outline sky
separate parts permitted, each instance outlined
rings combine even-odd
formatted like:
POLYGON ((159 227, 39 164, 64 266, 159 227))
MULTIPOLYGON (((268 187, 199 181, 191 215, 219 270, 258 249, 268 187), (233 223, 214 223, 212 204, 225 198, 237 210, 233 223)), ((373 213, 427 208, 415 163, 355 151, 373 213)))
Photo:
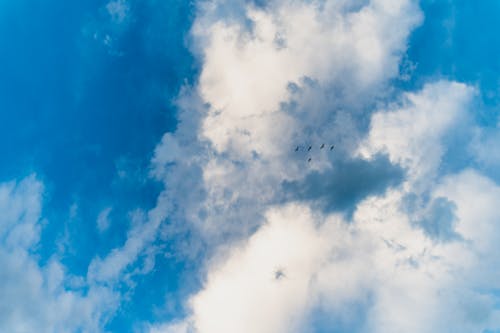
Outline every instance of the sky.
POLYGON ((95 0, 0 1, 0 332, 238 333, 432 333, 500 333, 500 171, 500 35, 500 5, 497 1, 423 0, 95 0))

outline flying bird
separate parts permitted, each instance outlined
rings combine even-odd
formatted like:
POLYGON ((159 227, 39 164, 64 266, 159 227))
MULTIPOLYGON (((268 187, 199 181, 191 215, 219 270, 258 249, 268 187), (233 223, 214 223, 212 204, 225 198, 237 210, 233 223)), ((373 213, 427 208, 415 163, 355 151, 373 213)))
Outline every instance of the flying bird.
POLYGON ((312 159, 313 158, 308 158, 308 162, 310 163, 312 159))
POLYGON ((312 148, 312 146, 309 146, 308 149, 309 152, 312 148))
POLYGON ((286 277, 286 276, 283 269, 277 269, 274 273, 274 279, 276 280, 280 280, 286 277))
POLYGON ((299 146, 298 145, 295 149, 295 153, 296 152, 299 150, 299 146))
POLYGON ((334 145, 331 145, 330 150, 330 151, 334 149, 334 145))
POLYGON ((320 149, 323 149, 325 145, 326 144, 322 144, 320 147, 320 149))

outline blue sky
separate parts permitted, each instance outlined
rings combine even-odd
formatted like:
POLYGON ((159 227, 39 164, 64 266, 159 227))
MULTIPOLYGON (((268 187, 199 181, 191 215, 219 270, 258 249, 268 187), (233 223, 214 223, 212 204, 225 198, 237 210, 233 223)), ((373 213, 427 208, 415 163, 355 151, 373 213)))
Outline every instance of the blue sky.
POLYGON ((369 0, 363 1, 166 1, 152 0, 28 1, 0 1, 0 214, 0 332, 141 332, 184 333, 270 332, 494 332, 500 329, 498 240, 499 235, 500 151, 496 144, 500 140, 498 3, 494 1, 369 0), (332 152, 318 148, 324 143, 336 145, 332 152), (284 271, 284 279, 272 279, 276 270, 284 271))

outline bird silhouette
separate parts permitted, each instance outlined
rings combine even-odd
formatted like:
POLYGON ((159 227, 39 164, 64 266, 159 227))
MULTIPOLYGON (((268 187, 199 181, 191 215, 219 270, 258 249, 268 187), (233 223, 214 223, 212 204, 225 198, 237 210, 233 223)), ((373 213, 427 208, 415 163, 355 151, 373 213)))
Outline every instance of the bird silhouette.
POLYGON ((299 146, 296 146, 295 151, 296 153, 299 149, 299 146))
POLYGON ((308 149, 309 152, 312 148, 312 146, 309 146, 308 149))
POLYGON ((326 144, 322 144, 320 147, 320 149, 323 149, 325 145, 326 144))
POLYGON ((283 269, 277 269, 274 273, 274 278, 275 280, 279 280, 284 278, 286 277, 285 273, 283 269))
POLYGON ((330 148, 330 150, 333 150, 334 149, 334 145, 333 144, 330 148))

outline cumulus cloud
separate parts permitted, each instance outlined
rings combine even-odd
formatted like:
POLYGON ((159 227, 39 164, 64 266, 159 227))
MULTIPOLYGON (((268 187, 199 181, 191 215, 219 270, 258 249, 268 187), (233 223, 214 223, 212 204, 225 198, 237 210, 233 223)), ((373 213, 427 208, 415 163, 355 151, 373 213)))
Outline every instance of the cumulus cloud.
MULTIPOLYGON (((488 281, 478 287, 478 278, 466 274, 477 271, 478 258, 474 252, 482 244, 474 243, 473 252, 467 243, 435 244, 419 230, 412 227, 407 216, 397 208, 398 192, 381 198, 375 198, 361 204, 354 223, 348 224, 337 216, 316 216, 305 206, 293 205, 270 210, 267 216, 267 223, 242 246, 233 248, 229 257, 212 266, 205 288, 189 301, 193 309, 192 328, 197 332, 312 332, 326 328, 316 327, 317 313, 327 314, 322 320, 329 331, 412 332, 476 332, 488 327, 498 327, 498 310, 494 309, 495 295, 483 292, 485 287, 496 288, 496 282, 488 281), (282 279, 275 279, 274 271, 281 268, 285 274, 282 279), (361 314, 356 312, 356 305, 364 307, 361 314)), ((476 177, 467 173, 455 176, 454 182, 476 177)), ((490 277, 496 276, 495 269, 489 269, 490 277)), ((459 219, 467 220, 460 214, 459 219)))
POLYGON ((357 203, 352 220, 348 221, 342 216, 322 211, 313 211, 310 204, 294 203, 267 208, 263 225, 249 239, 232 246, 228 252, 212 259, 204 287, 188 301, 193 314, 184 322, 184 332, 313 332, 328 329, 335 332, 473 332, 500 328, 498 301, 498 271, 499 215, 496 206, 500 192, 500 186, 474 169, 464 169, 457 173, 443 174, 439 167, 445 149, 446 133, 455 130, 454 121, 462 119, 473 96, 473 90, 464 85, 443 81, 424 87, 421 91, 412 93, 413 100, 403 108, 391 106, 375 113, 366 141, 360 142, 360 150, 371 147, 373 153, 388 152, 395 162, 409 170, 404 183, 383 193, 376 193, 357 203), (407 201, 409 195, 419 197, 422 202, 420 207, 408 210, 407 201), (419 126, 426 126, 433 144, 419 144, 423 130, 419 126), (440 113, 429 112, 433 105, 441 105, 440 113), (397 128, 409 126, 403 138, 397 128), (418 119, 431 118, 423 124, 418 119), (276 271, 280 271, 280 278, 276 278, 276 271), (441 91, 438 96, 430 91, 441 91), (434 227, 427 223, 438 223, 434 227), (445 237, 449 233, 456 237, 445 237))
POLYGON ((216 248, 207 262, 206 279, 201 289, 190 297, 186 304, 191 313, 181 322, 151 326, 153 332, 320 332, 326 330, 336 332, 469 332, 500 328, 496 279, 498 263, 494 254, 498 243, 495 204, 500 186, 479 171, 463 167, 445 168, 445 159, 457 152, 470 155, 469 147, 454 139, 458 136, 472 137, 474 126, 470 106, 477 93, 474 87, 446 80, 428 83, 418 91, 384 95, 391 78, 396 77, 408 34, 422 19, 417 5, 410 1, 310 2, 273 1, 263 6, 236 3, 240 10, 221 19, 218 13, 235 10, 225 2, 205 2, 192 30, 197 51, 203 63, 199 82, 187 99, 197 101, 190 104, 181 98, 181 121, 176 133, 166 134, 154 153, 154 174, 166 183, 165 195, 172 202, 170 220, 187 222, 208 243, 216 248), (321 142, 337 144, 333 155, 318 149, 321 142), (294 146, 314 144, 315 151, 295 153, 294 146), (188 174, 197 179, 179 183, 175 179, 187 179, 188 174), (185 183, 197 193, 191 197, 185 183))
MULTIPOLYGON (((393 110, 386 112, 378 112, 372 117, 371 128, 366 146, 360 149, 367 156, 371 155, 368 151, 382 151, 387 153, 392 161, 401 165, 408 169, 411 179, 429 182, 430 178, 438 174, 438 170, 449 143, 444 141, 445 136, 463 123, 468 123, 467 112, 475 92, 474 88, 455 82, 440 81, 425 86, 420 93, 408 93, 404 95, 401 105, 395 105, 393 110)), ((413 181, 411 186, 418 186, 413 181)))
MULTIPOLYGON (((417 6, 411 1, 380 1, 360 2, 359 6, 353 6, 347 2, 307 2, 273 1, 264 9, 248 5, 244 7, 246 21, 210 20, 212 7, 194 24, 193 33, 198 43, 202 45, 203 69, 200 77, 199 92, 204 101, 210 104, 207 116, 203 120, 200 134, 209 140, 217 152, 227 151, 236 156, 250 156, 252 151, 266 158, 275 157, 290 140, 302 130, 297 119, 281 108, 281 104, 291 99, 293 94, 290 85, 301 88, 311 81, 325 87, 334 85, 342 102, 352 104, 366 94, 373 94, 376 86, 397 75, 399 59, 406 47, 405 42, 410 30, 420 21, 420 13, 417 6)), ((312 107, 299 118, 320 120, 325 112, 312 107)))
MULTIPOLYGON (((388 79, 398 76, 399 60, 406 48, 406 40, 410 32, 421 20, 421 12, 413 1, 312 2, 274 1, 262 7, 246 4, 238 9, 224 2, 204 2, 193 28, 195 48, 203 62, 200 78, 194 91, 180 97, 181 117, 177 132, 165 135, 155 152, 153 173, 166 183, 165 194, 172 203, 169 219, 171 224, 188 222, 192 229, 197 230, 201 240, 217 247, 225 241, 250 236, 266 219, 270 226, 274 225, 268 211, 269 207, 279 207, 291 200, 308 200, 313 204, 319 201, 327 202, 325 211, 348 210, 352 213, 357 203, 370 196, 383 193, 391 186, 397 186, 404 173, 400 166, 392 165, 381 150, 379 159, 360 159, 355 150, 362 137, 367 108, 384 95, 388 79), (345 177, 347 169, 373 185, 366 188, 352 189, 345 177), (310 153, 294 153, 293 146, 313 143, 316 149, 310 153), (326 178, 324 187, 301 191, 315 177, 320 184, 322 175, 326 178), (335 143, 338 148, 332 153, 318 150, 320 142, 335 143), (219 11, 234 13, 221 18, 216 15, 219 11), (337 194, 329 192, 340 187, 337 194)), ((229 244, 229 259, 251 265, 252 269, 241 267, 247 274, 232 276, 224 267, 220 274, 211 265, 207 286, 191 300, 193 315, 184 324, 201 332, 226 331, 285 331, 302 328, 309 309, 316 306, 308 288, 310 276, 318 273, 316 267, 305 272, 290 289, 290 302, 278 295, 274 298, 265 298, 273 307, 256 308, 256 299, 248 304, 236 294, 258 269, 258 263, 237 257, 229 244), (225 285, 213 274, 233 287, 235 304, 228 302, 224 305, 225 285), (224 310, 235 311, 235 320, 221 319, 224 310), (248 318, 238 319, 244 312, 248 318)), ((311 235, 302 235, 313 244, 324 237, 316 228, 310 216, 305 223, 311 235)), ((326 245, 324 250, 304 255, 304 262, 322 262, 329 251, 326 245)), ((273 269, 266 266, 264 270, 271 287, 278 282, 273 280, 273 269)), ((265 251, 276 251, 273 245, 281 236, 272 236, 265 251)), ((289 268, 283 271, 283 284, 288 285, 289 268)), ((254 291, 268 290, 269 286, 256 285, 254 291)), ((364 266, 354 259, 353 266, 364 266)), ((293 222, 292 214, 283 213, 293 222)), ((299 214, 300 208, 291 211, 299 214)))
POLYGON ((309 291, 312 275, 325 260, 328 252, 328 241, 316 230, 311 213, 294 206, 282 211, 270 211, 267 218, 270 223, 264 226, 250 239, 245 247, 233 249, 230 255, 220 267, 214 267, 208 276, 206 288, 194 297, 191 301, 194 312, 196 330, 200 332, 286 332, 297 331, 305 314, 305 310, 311 301, 309 291), (277 269, 284 275, 280 278, 275 277, 277 269))
POLYGON ((387 79, 398 76, 399 60, 406 48, 406 40, 410 32, 421 20, 421 12, 413 1, 393 2, 387 1, 333 2, 272 1, 264 6, 223 2, 202 2, 192 30, 193 48, 203 62, 199 80, 191 92, 184 92, 179 99, 180 121, 175 133, 166 134, 156 149, 153 160, 154 174, 166 183, 165 194, 174 205, 169 215, 171 221, 188 221, 208 243, 217 243, 221 237, 249 235, 259 224, 266 205, 286 201, 282 183, 301 182, 311 170, 323 175, 335 173, 333 159, 351 159, 352 149, 362 137, 363 120, 367 105, 374 102, 375 96, 384 96, 387 79), (336 143, 339 148, 333 155, 315 151, 310 164, 303 153, 293 154, 292 146, 319 142, 336 143))

